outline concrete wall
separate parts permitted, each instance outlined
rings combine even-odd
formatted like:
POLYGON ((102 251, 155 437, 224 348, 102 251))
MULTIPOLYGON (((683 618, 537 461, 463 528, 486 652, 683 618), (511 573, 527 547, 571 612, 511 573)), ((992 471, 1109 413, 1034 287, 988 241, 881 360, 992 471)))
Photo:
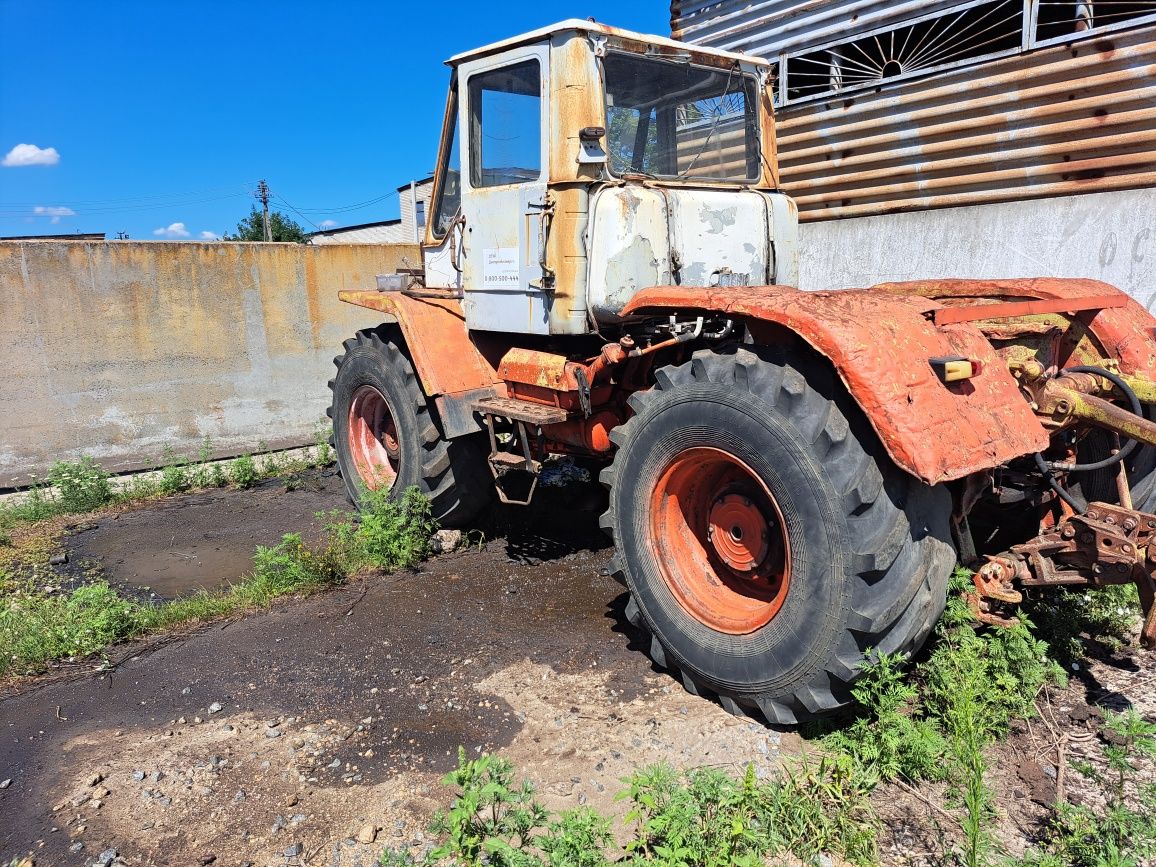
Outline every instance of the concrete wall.
POLYGON ((168 445, 180 455, 195 455, 205 435, 211 437, 220 455, 252 450, 262 439, 273 448, 310 443, 328 404, 327 384, 343 339, 380 321, 376 314, 338 302, 340 288, 373 288, 375 275, 393 270, 403 260, 420 261, 416 246, 311 246, 284 244, 114 242, 1 242, 0 252, 0 487, 26 483, 33 472, 42 476, 52 461, 90 454, 114 471, 156 465, 168 445))
POLYGON ((1148 189, 884 215, 802 224, 800 240, 800 287, 810 290, 861 287, 885 281, 925 278, 1003 278, 1041 276, 1084 277, 1103 280, 1125 290, 1150 310, 1156 301, 1156 190, 1148 189))

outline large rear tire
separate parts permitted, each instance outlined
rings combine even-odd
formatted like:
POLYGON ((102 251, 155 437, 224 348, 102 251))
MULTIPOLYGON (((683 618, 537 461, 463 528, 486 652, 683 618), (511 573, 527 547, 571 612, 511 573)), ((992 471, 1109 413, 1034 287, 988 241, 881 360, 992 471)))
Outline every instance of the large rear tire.
POLYGON ((659 666, 678 671, 689 692, 717 696, 724 708, 788 726, 824 715, 848 704, 866 652, 911 653, 922 645, 941 613, 956 556, 950 541, 951 498, 943 486, 928 487, 894 466, 864 417, 822 359, 776 359, 742 347, 727 354, 699 351, 688 364, 658 370, 656 387, 632 396, 633 418, 611 434, 619 450, 601 478, 610 490, 610 507, 602 521, 617 546, 614 568, 630 591, 627 618, 650 634, 650 655, 659 666))
POLYGON ((343 343, 345 352, 333 359, 338 371, 329 384, 333 401, 327 412, 333 422, 333 441, 339 471, 351 501, 358 506, 365 491, 386 488, 397 498, 407 487, 416 486, 431 499, 433 515, 442 526, 459 527, 471 521, 490 501, 492 488, 477 436, 444 440, 411 363, 393 330, 385 327, 374 330, 365 330, 343 343))

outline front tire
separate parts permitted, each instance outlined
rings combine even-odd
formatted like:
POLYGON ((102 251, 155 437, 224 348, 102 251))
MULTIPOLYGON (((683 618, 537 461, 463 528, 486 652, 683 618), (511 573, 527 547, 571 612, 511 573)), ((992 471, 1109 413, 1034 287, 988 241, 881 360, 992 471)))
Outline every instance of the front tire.
POLYGON ((610 507, 602 522, 616 542, 615 569, 630 590, 627 618, 650 634, 650 653, 657 665, 678 671, 691 693, 714 695, 732 713, 760 714, 771 723, 791 725, 830 713, 849 703, 866 652, 911 653, 923 643, 942 611, 956 554, 950 542, 951 497, 943 486, 928 487, 897 468, 884 453, 873 431, 826 364, 817 359, 772 360, 769 354, 740 349, 728 354, 698 351, 689 363, 657 371, 655 388, 632 396, 633 418, 611 434, 620 449, 602 478, 610 490, 610 507))
POLYGON ((345 353, 333 359, 338 371, 329 384, 333 401, 327 413, 333 422, 333 442, 338 468, 351 502, 359 506, 366 490, 388 489, 394 499, 411 486, 416 486, 431 499, 433 517, 443 526, 459 527, 469 522, 489 503, 491 487, 480 447, 475 437, 444 440, 421 389, 412 364, 391 329, 362 330, 344 343, 345 353))

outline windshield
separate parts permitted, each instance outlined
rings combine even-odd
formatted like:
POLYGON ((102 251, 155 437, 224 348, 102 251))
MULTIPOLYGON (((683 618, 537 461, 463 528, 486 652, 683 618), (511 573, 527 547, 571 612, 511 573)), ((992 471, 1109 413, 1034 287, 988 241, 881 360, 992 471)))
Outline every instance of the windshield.
POLYGON ((611 171, 616 175, 635 173, 661 178, 689 178, 753 182, 759 175, 759 143, 755 79, 735 68, 730 71, 646 58, 622 53, 608 53, 604 59, 607 111, 607 145, 611 171))

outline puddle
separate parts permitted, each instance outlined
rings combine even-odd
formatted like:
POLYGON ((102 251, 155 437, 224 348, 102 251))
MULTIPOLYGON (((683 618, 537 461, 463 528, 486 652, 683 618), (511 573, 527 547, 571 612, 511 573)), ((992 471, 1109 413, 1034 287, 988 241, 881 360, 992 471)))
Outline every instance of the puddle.
POLYGON ((340 479, 334 475, 310 474, 304 476, 302 489, 288 491, 281 480, 269 480, 247 491, 227 489, 206 491, 166 500, 98 519, 93 529, 67 540, 70 561, 98 560, 113 585, 150 591, 163 600, 225 586, 249 572, 256 545, 274 546, 285 533, 300 532, 307 542, 317 542, 323 534, 323 524, 315 513, 349 508, 340 479))

